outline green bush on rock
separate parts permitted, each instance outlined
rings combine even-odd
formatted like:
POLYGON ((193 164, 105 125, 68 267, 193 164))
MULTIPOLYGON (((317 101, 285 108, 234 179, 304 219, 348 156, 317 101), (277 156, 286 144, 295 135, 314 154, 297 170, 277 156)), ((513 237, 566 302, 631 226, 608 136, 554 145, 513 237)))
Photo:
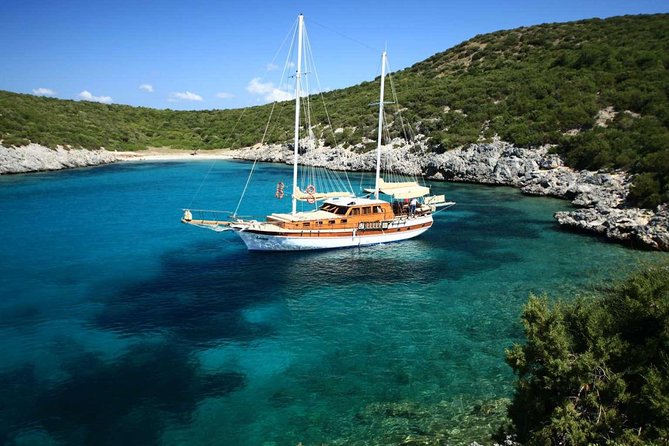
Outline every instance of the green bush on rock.
POLYGON ((521 443, 531 445, 556 445, 615 444, 634 445, 667 444, 669 438, 669 266, 652 267, 636 273, 627 280, 605 291, 602 296, 580 297, 569 303, 561 301, 551 305, 545 297, 531 297, 524 310, 522 318, 528 343, 507 349, 507 362, 518 376, 515 395, 509 410, 513 431, 521 443))

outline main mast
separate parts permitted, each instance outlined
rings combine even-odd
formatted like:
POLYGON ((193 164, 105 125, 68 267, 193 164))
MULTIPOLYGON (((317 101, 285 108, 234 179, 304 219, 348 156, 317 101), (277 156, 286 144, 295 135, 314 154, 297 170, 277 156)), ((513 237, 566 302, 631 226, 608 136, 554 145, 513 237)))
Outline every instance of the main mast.
POLYGON ((296 194, 297 190, 298 160, 299 135, 300 113, 300 91, 302 55, 303 37, 303 16, 301 13, 298 17, 298 52, 296 76, 295 120, 294 135, 294 154, 293 177, 292 213, 292 214, 296 214, 297 210, 297 203, 296 194))
POLYGON ((375 187, 375 198, 379 199, 380 175, 380 170, 381 148, 382 141, 383 119, 384 97, 385 70, 386 64, 386 54, 385 50, 382 54, 381 81, 380 91, 379 110, 378 127, 377 150, 376 168, 375 187))

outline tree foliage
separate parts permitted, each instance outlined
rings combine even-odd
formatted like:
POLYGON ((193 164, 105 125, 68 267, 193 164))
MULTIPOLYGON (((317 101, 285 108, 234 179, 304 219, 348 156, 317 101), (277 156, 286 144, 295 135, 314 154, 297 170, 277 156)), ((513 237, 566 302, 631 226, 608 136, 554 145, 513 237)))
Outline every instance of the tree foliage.
POLYGON ((560 301, 551 305, 546 298, 531 297, 524 310, 522 317, 527 343, 507 349, 507 362, 518 376, 515 395, 509 413, 518 440, 527 445, 563 445, 608 444, 634 445, 665 444, 669 441, 669 271, 667 265, 641 271, 596 297, 582 297, 568 303, 560 301))

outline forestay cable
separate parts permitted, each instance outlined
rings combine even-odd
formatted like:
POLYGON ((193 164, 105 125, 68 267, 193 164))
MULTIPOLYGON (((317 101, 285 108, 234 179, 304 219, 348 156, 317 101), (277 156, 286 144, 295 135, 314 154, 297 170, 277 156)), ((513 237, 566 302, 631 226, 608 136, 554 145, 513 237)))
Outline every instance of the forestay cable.
MULTIPOLYGON (((208 170, 196 191, 193 195, 187 208, 191 208, 193 202, 198 195, 207 178, 212 170, 214 165, 215 165, 217 160, 215 158, 211 163, 208 170)), ((234 134, 237 127, 246 111, 245 107, 241 112, 239 117, 237 121, 233 127, 227 139, 224 144, 224 147, 229 142, 234 134)))
MULTIPOLYGON (((234 218, 236 218, 239 208, 244 198, 245 194, 258 161, 258 157, 256 156, 250 172, 244 187, 238 203, 232 216, 234 218)), ((264 144, 265 140, 271 121, 274 110, 276 106, 277 102, 274 102, 272 107, 268 121, 266 125, 262 139, 260 145, 264 144)))

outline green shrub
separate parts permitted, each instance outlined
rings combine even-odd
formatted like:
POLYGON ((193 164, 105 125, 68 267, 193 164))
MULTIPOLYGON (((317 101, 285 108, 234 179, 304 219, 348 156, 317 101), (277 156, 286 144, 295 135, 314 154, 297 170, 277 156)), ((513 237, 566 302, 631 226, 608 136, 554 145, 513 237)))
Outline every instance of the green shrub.
POLYGON ((615 444, 634 445, 665 444, 669 437, 669 272, 666 265, 638 272, 625 281, 594 297, 579 297, 569 303, 562 301, 550 304, 547 298, 531 297, 524 309, 522 317, 527 343, 515 345, 507 351, 507 362, 518 376, 514 398, 510 407, 511 430, 524 445, 563 445, 604 445, 615 444))
POLYGON ((634 178, 629 193, 628 200, 632 203, 641 207, 652 209, 659 205, 662 201, 662 195, 661 186, 656 174, 652 173, 641 173, 634 178))

